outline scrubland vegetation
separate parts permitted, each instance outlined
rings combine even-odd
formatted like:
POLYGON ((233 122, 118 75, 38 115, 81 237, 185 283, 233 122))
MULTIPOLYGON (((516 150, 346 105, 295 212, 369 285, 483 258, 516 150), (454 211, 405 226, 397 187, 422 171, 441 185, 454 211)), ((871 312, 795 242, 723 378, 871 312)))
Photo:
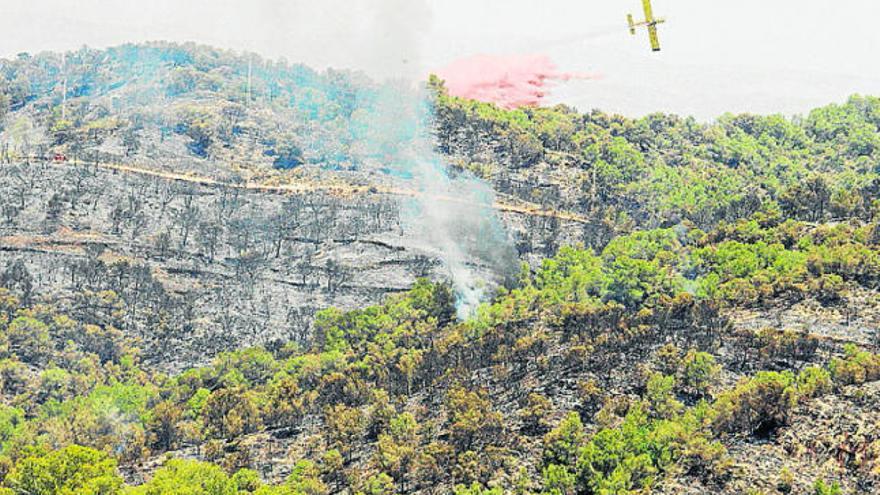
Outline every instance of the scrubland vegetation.
MULTIPOLYGON (((877 327, 870 327, 880 285, 880 180, 880 98, 856 96, 798 117, 727 115, 710 124, 662 114, 636 119, 557 108, 509 110, 447 96, 435 78, 430 83, 438 144, 456 172, 479 175, 506 197, 579 214, 591 221, 574 227, 554 218, 526 219, 528 229, 542 235, 515 239, 523 264, 470 319, 457 319, 455 293, 442 278, 418 278, 411 288, 359 309, 320 308, 309 321, 308 335, 205 356, 204 365, 171 372, 144 359, 144 340, 171 326, 166 319, 126 319, 142 301, 89 282, 66 283, 65 293, 39 293, 23 254, 1 255, 0 322, 0 492, 11 494, 213 494, 436 493, 477 494, 778 493, 869 493, 880 488, 880 440, 870 433, 880 399, 877 327), (809 306, 818 316, 798 327, 785 326, 784 311, 809 306), (818 433, 799 430, 799 424, 831 418, 845 417, 818 433), (763 315, 759 329, 744 324, 743 313, 763 315)), ((17 212, 28 200, 27 161, 56 149, 90 159, 157 163, 182 151, 157 145, 155 134, 184 143, 187 162, 224 168, 233 160, 252 171, 295 174, 300 167, 358 170, 355 100, 368 83, 353 75, 260 61, 251 92, 240 86, 248 58, 201 47, 164 44, 75 53, 65 118, 60 108, 58 55, 24 56, 0 64, 1 161, 22 177, 3 184, 4 228, 14 233, 17 212), (144 110, 131 102, 152 93, 172 106, 144 110), (127 86, 131 100, 109 98, 127 86), (275 124, 290 114, 297 125, 275 124)), ((205 212, 179 210, 168 235, 182 253, 211 239, 189 234, 205 212)), ((93 271, 109 277, 141 268, 145 289, 162 283, 136 258, 117 270, 93 271)), ((54 199, 59 232, 73 195, 54 199)), ((359 276, 350 270, 334 289, 342 290, 359 276)), ((270 257, 282 238, 255 256, 270 257)), ((190 320, 180 319, 178 331, 191 331, 190 320)), ((172 300, 163 291, 153 308, 172 300)))

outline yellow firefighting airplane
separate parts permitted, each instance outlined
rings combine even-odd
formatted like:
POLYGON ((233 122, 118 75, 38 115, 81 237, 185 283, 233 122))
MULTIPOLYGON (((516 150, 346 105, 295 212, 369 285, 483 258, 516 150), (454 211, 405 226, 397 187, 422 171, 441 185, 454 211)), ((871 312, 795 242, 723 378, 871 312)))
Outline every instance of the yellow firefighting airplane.
POLYGON ((666 21, 660 18, 654 18, 652 11, 651 0, 642 0, 645 17, 645 21, 635 23, 632 14, 627 15, 630 33, 635 36, 636 32, 636 27, 643 26, 647 26, 652 51, 660 51, 660 46, 657 31, 657 25, 666 21))

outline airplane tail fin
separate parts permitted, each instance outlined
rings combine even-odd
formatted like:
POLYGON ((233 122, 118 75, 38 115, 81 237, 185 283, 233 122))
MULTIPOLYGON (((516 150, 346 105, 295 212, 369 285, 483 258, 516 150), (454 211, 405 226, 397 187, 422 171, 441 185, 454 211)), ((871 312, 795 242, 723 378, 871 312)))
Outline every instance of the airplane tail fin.
POLYGON ((632 14, 628 14, 627 17, 629 28, 631 35, 635 35, 636 33, 634 20, 632 14))

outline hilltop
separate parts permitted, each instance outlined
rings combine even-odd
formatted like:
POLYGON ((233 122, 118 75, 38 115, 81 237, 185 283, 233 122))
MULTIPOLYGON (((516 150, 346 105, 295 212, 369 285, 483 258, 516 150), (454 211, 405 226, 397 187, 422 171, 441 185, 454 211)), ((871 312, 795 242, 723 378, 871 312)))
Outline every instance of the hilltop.
POLYGON ((430 146, 446 189, 431 189, 404 158, 414 133, 406 116, 387 119, 382 107, 389 88, 354 72, 324 70, 191 44, 152 43, 61 54, 26 55, 0 62, 0 471, 9 493, 63 493, 35 489, 37 481, 78 493, 164 493, 189 483, 208 493, 645 493, 867 493, 876 490, 880 471, 878 339, 880 98, 857 96, 798 117, 725 115, 710 124, 662 113, 636 119, 559 107, 510 109, 450 96, 436 77, 424 87, 430 146), (461 249, 461 267, 413 222, 436 205, 463 227, 453 247, 461 249), (474 313, 463 317, 456 269, 473 274, 486 300, 474 313))

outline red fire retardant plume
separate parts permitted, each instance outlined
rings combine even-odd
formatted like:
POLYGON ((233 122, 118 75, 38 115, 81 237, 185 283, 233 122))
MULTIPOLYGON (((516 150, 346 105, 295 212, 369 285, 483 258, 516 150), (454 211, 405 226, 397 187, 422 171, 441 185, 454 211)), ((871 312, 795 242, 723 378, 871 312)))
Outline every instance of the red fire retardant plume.
POLYGON ((445 85, 450 95, 494 103, 504 108, 511 109, 526 106, 537 106, 548 93, 550 85, 556 81, 565 81, 573 78, 584 79, 597 78, 593 75, 567 73, 558 71, 554 63, 546 55, 513 55, 501 56, 477 55, 458 60, 437 71, 437 75, 445 81, 445 85))

